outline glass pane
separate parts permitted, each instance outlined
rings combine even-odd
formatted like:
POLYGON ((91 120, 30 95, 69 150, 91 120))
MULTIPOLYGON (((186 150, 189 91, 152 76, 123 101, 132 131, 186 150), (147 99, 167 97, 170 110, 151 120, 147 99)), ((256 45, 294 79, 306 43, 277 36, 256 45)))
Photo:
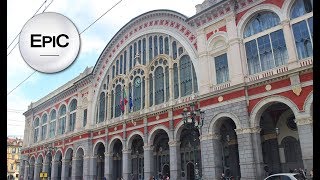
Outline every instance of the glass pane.
POLYGON ((56 118, 56 110, 54 110, 51 112, 50 119, 51 120, 57 119, 56 118))
POLYGON ((103 91, 100 95, 99 104, 99 121, 98 121, 99 123, 104 121, 104 117, 105 103, 105 94, 103 91))
POLYGON ((260 66, 258 55, 257 47, 256 44, 256 40, 253 40, 246 43, 245 44, 246 51, 247 61, 248 66, 249 74, 253 74, 257 73, 261 71, 260 66))
POLYGON ((259 52, 261 64, 262 71, 269 70, 267 69, 272 69, 274 67, 274 63, 272 53, 270 42, 269 35, 265 35, 265 36, 260 37, 257 39, 258 43, 259 52))
POLYGON ((133 111, 136 111, 141 109, 141 79, 140 77, 136 77, 134 80, 133 96, 133 111))
POLYGON ((310 0, 296 0, 292 7, 291 12, 291 19, 293 19, 301 16, 312 11, 313 9, 312 4, 310 0))
POLYGON ((158 40, 157 36, 154 36, 154 56, 155 58, 158 54, 158 40))
POLYGON ((165 54, 169 55, 169 46, 168 37, 165 37, 165 54))
POLYGON ((132 68, 132 61, 133 57, 132 52, 133 54, 132 50, 132 46, 131 44, 129 51, 129 70, 133 69, 132 68))
POLYGON ((149 63, 151 61, 153 57, 153 53, 152 40, 152 36, 150 36, 149 39, 149 63))
POLYGON ((178 58, 177 57, 177 47, 176 42, 175 40, 172 44, 173 58, 174 59, 178 58))
POLYGON ((276 26, 280 23, 280 19, 275 13, 271 12, 263 12, 255 15, 248 23, 245 28, 243 36, 244 36, 244 38, 248 37, 263 31, 271 28, 272 27, 276 26))
POLYGON ((229 80, 229 74, 227 58, 227 54, 225 54, 215 57, 215 64, 216 74, 216 78, 217 84, 219 84, 225 82, 229 80))
POLYGON ((313 38, 313 17, 312 17, 308 19, 308 23, 311 35, 312 40, 313 38))
POLYGON ((155 105, 159 104, 164 102, 164 75, 163 68, 160 66, 156 68, 155 73, 155 105))
POLYGON ((189 56, 187 55, 185 55, 181 57, 180 62, 180 81, 181 93, 181 97, 188 95, 192 93, 192 78, 191 69, 192 63, 189 56))
POLYGON ((179 83, 178 79, 179 81, 178 76, 178 71, 177 64, 174 64, 174 70, 173 68, 174 72, 174 97, 175 99, 179 97, 179 83))
POLYGON ((142 61, 143 65, 146 65, 146 40, 147 39, 143 38, 143 46, 142 55, 143 53, 142 57, 142 61))
POLYGON ((292 25, 293 32, 296 44, 296 47, 299 59, 303 59, 308 57, 313 56, 313 52, 310 38, 309 33, 307 26, 306 21, 302 21, 298 23, 292 25))
POLYGON ((286 46, 284 37, 283 32, 281 29, 270 34, 272 43, 273 51, 274 55, 275 65, 278 66, 283 65, 287 63, 288 55, 286 46))
POLYGON ((159 48, 160 54, 163 54, 163 38, 161 35, 159 38, 159 48))

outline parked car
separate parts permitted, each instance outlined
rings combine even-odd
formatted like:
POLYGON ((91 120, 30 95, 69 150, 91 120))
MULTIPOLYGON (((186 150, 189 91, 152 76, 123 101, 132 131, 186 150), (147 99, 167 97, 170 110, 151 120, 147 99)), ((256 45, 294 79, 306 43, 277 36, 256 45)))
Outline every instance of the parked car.
POLYGON ((279 174, 275 174, 271 175, 264 179, 265 180, 305 180, 302 176, 301 174, 297 173, 277 173, 279 174))

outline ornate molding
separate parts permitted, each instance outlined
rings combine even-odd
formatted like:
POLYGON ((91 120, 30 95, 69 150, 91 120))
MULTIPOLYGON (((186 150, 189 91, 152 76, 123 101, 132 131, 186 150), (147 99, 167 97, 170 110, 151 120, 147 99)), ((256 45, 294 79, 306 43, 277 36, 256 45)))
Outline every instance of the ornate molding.
POLYGON ((170 141, 168 142, 169 146, 173 147, 171 146, 180 146, 181 142, 179 141, 170 141))
POLYGON ((312 124, 313 120, 313 118, 311 117, 304 117, 306 118, 301 118, 295 119, 296 124, 299 126, 299 125, 303 125, 312 124))
POLYGON ((200 141, 211 140, 215 139, 218 140, 221 138, 221 135, 217 134, 206 134, 202 135, 199 137, 200 141))
POLYGON ((274 133, 269 134, 263 135, 263 138, 266 142, 266 140, 275 139, 277 138, 277 135, 274 133))
POLYGON ((241 134, 256 133, 260 133, 261 129, 260 127, 252 127, 254 128, 249 128, 235 129, 237 135, 241 134))

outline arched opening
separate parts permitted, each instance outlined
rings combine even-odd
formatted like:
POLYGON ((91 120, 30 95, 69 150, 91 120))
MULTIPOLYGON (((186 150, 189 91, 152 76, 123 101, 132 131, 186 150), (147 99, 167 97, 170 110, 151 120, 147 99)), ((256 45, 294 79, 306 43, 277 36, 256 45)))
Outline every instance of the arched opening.
POLYGON ((285 172, 303 167, 301 151, 298 132, 294 114, 290 107, 283 103, 277 102, 273 102, 264 106, 268 106, 262 113, 260 120, 262 151, 263 157, 263 161, 268 170, 268 174, 274 173, 285 172))
POLYGON ((102 180, 103 180, 104 176, 104 165, 105 161, 104 163, 105 157, 105 148, 104 144, 100 142, 99 144, 98 142, 97 149, 97 159, 96 168, 97 166, 96 170, 97 180, 101 179, 102 180))
POLYGON ((112 169, 114 180, 120 179, 122 176, 122 148, 123 150, 122 142, 118 139, 116 139, 113 148, 113 171, 112 169))
POLYGON ((76 165, 75 168, 76 166, 75 175, 75 179, 79 179, 82 180, 83 178, 83 162, 84 152, 82 148, 79 148, 76 153, 76 158, 77 160, 75 161, 76 165))
POLYGON ((153 144, 154 148, 154 171, 157 179, 164 177, 166 175, 170 176, 170 162, 169 143, 168 145, 169 139, 168 135, 164 130, 160 129, 161 130, 157 130, 154 140, 153 144))
POLYGON ((202 173, 201 170, 201 156, 200 141, 199 137, 200 135, 198 130, 196 129, 190 129, 184 128, 181 133, 180 140, 181 144, 180 145, 181 167, 181 176, 189 180, 194 179, 194 178, 198 179, 200 178, 202 173))
POLYGON ((143 180, 144 178, 144 152, 143 147, 144 143, 142 137, 139 135, 135 135, 134 139, 132 140, 131 153, 131 178, 138 180, 143 180))
POLYGON ((39 155, 37 161, 35 169, 36 173, 35 176, 39 176, 37 175, 41 172, 43 172, 43 156, 41 155, 39 155))
POLYGON ((71 179, 72 171, 72 167, 73 155, 73 151, 72 149, 68 149, 65 156, 65 177, 68 177, 66 178, 71 179))
POLYGON ((235 131, 236 127, 235 123, 234 122, 231 118, 227 117, 223 117, 219 119, 220 124, 219 129, 218 131, 221 137, 220 139, 220 143, 222 162, 223 172, 226 176, 227 177, 233 177, 236 179, 240 179, 241 175, 240 171, 239 158, 239 152, 238 148, 237 135, 235 131))

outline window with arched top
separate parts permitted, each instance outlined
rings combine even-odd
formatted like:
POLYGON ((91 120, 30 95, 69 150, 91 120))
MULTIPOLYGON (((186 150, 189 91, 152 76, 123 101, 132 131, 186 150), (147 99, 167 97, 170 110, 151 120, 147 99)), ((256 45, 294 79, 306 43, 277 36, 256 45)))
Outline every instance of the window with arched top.
POLYGON ((105 97, 105 93, 103 92, 101 92, 99 100, 99 114, 98 123, 103 122, 105 118, 105 99, 106 101, 105 97))
POLYGON ((159 66, 158 66, 155 71, 155 76, 154 74, 155 78, 155 105, 159 104, 164 102, 164 74, 163 67, 159 66))
POLYGON ((141 98, 142 90, 141 81, 142 81, 140 76, 136 76, 138 77, 135 77, 133 85, 133 111, 136 111, 141 109, 141 98))
POLYGON ((260 12, 253 16, 246 26, 243 34, 245 46, 249 74, 253 74, 268 70, 285 64, 287 63, 288 57, 287 49, 282 28, 280 25, 280 18, 273 12, 266 11, 264 12, 260 12), (272 28, 272 30, 268 29, 272 28))
POLYGON ((49 138, 51 138, 55 136, 56 122, 56 118, 57 118, 56 114, 56 110, 52 110, 50 114, 50 123, 49 127, 50 125, 49 130, 49 138))
POLYGON ((75 129, 76 119, 77 102, 77 100, 75 99, 73 99, 70 104, 70 108, 69 123, 69 131, 73 131, 75 129))
POLYGON ((115 117, 119 117, 122 113, 121 108, 121 96, 122 88, 120 84, 118 84, 115 89, 115 117))
POLYGON ((41 140, 42 140, 46 139, 47 131, 47 114, 44 114, 41 119, 41 127, 42 125, 41 130, 41 140))
POLYGON ((187 55, 183 55, 180 59, 179 65, 180 77, 180 95, 181 97, 189 95, 194 92, 195 89, 194 88, 196 85, 195 81, 197 80, 192 78, 196 76, 192 75, 195 73, 194 70, 192 63, 189 56, 187 55))
POLYGON ((293 5, 290 12, 290 16, 291 20, 292 28, 293 33, 296 47, 297 54, 299 59, 303 59, 314 56, 313 55, 313 15, 310 13, 313 12, 313 1, 311 0, 296 0, 293 5))
POLYGON ((34 125, 33 123, 34 127, 34 142, 35 144, 38 140, 39 132, 39 118, 36 118, 34 121, 34 125))
POLYGON ((60 135, 65 133, 66 121, 66 106, 64 105, 62 105, 59 110, 59 114, 58 127, 58 134, 60 135))

